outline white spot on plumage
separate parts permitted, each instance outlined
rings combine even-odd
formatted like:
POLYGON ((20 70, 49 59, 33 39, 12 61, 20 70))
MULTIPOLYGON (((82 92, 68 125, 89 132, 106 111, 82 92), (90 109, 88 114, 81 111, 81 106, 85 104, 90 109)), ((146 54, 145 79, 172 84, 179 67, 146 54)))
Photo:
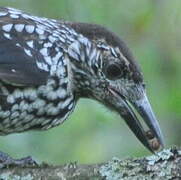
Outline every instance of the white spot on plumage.
MULTIPOLYGON (((67 38, 66 35, 62 34, 61 33, 61 37, 65 39, 67 38)), ((59 38, 59 34, 57 34, 58 39, 59 38)))
POLYGON ((17 71, 15 69, 11 69, 11 71, 15 73, 17 71))
POLYGON ((36 63, 38 68, 43 69, 43 63, 37 61, 36 63))
POLYGON ((44 23, 42 20, 42 18, 39 19, 41 19, 41 23, 41 24, 39 24, 36 25, 36 28, 38 28, 42 30, 45 30, 46 28, 47 27, 43 25, 45 24, 42 24, 43 23, 44 23))
POLYGON ((4 37, 6 37, 8 39, 12 40, 12 36, 11 38, 10 34, 7 33, 3 33, 4 37))
POLYGON ((58 37, 61 42, 64 43, 65 43, 65 39, 61 36, 58 37))
POLYGON ((44 56, 48 56, 48 49, 46 48, 42 48, 41 50, 40 48, 40 53, 44 56))
POLYGON ((53 107, 52 108, 48 108, 47 110, 47 114, 50 115, 54 116, 58 114, 59 112, 57 108, 53 107))
POLYGON ((52 127, 52 125, 48 123, 45 125, 44 125, 42 129, 45 130, 46 130, 52 127))
POLYGON ((28 90, 27 88, 25 92, 24 90, 24 96, 28 98, 33 101, 36 100, 37 96, 36 92, 34 92, 36 91, 31 88, 28 88, 28 90))
POLYGON ((17 9, 9 7, 7 8, 9 13, 21 14, 21 11, 17 9))
POLYGON ((27 55, 32 57, 31 51, 28 49, 24 48, 24 51, 27 55))
POLYGON ((31 19, 31 16, 30 16, 26 14, 22 14, 22 17, 26 19, 31 19))
POLYGON ((60 85, 64 85, 62 84, 67 83, 69 82, 69 79, 66 77, 65 77, 61 79, 60 85))
POLYGON ((53 44, 49 42, 45 43, 44 46, 45 48, 50 47, 52 47, 53 44))
POLYGON ((10 32, 13 26, 13 24, 7 24, 2 26, 2 30, 7 31, 5 32, 10 32))
MULTIPOLYGON (((22 119, 25 119, 27 115, 27 112, 25 111, 21 113, 20 116, 22 119)), ((21 103, 20 108, 21 110, 24 105, 24 102, 22 100, 21 103)), ((22 123, 22 122, 21 121, 21 123, 22 123)))
POLYGON ((16 89, 13 93, 14 98, 19 98, 23 96, 22 92, 18 89, 16 89))
POLYGON ((38 105, 38 109, 44 106, 45 106, 46 103, 45 100, 39 99, 38 100, 36 103, 38 103, 39 107, 38 105))
POLYGON ((11 104, 13 104, 15 101, 14 97, 11 95, 10 94, 7 98, 7 102, 11 104))
POLYGON ((90 85, 89 81, 85 81, 84 84, 88 86, 90 86, 90 85))
POLYGON ((62 103, 61 104, 61 108, 63 108, 63 109, 69 105, 72 100, 72 97, 69 98, 68 98, 62 103))
POLYGON ((38 98, 37 99, 36 101, 32 103, 33 109, 37 109, 37 110, 46 104, 42 103, 45 101, 43 101, 38 98))
MULTIPOLYGON (((30 121, 35 117, 31 114, 28 114, 24 120, 24 122, 29 122, 30 121)), ((26 124, 30 125, 28 123, 26 124)))
POLYGON ((54 126, 58 125, 60 121, 58 120, 60 119, 54 119, 51 124, 53 126, 54 126))
POLYGON ((94 47, 92 51, 90 51, 89 57, 91 62, 95 60, 96 59, 97 51, 94 47))
POLYGON ((13 9, 15 10, 10 10, 8 11, 10 14, 19 15, 23 13, 21 12, 20 11, 16 9, 17 10, 13 9))
POLYGON ((45 71, 49 71, 48 65, 44 63, 38 62, 36 62, 36 63, 38 67, 39 68, 45 71))
MULTIPOLYGON (((65 89, 61 88, 58 90, 57 96, 62 99, 66 97, 67 93, 65 89)), ((60 105, 61 105, 61 104, 60 103, 60 105)))
POLYGON ((69 29, 69 31, 72 35, 77 36, 77 34, 73 29, 69 29))
POLYGON ((65 59, 62 60, 63 64, 63 65, 67 65, 67 60, 65 59))
POLYGON ((57 95, 56 92, 52 91, 51 90, 48 94, 47 92, 47 99, 52 100, 50 101, 55 100, 57 99, 57 95))
POLYGON ((83 44, 84 44, 86 47, 89 42, 89 40, 81 35, 80 34, 80 38, 78 40, 83 44))
POLYGON ((22 32, 24 28, 25 25, 23 24, 15 24, 14 27, 17 32, 22 32))
POLYGON ((55 23, 58 21, 55 19, 51 19, 52 22, 55 23))
POLYGON ((68 33, 64 30, 62 29, 61 29, 59 31, 64 34, 68 33))
MULTIPOLYGON (((4 111, 1 111, 0 114, 0 116, 2 119, 6 117, 4 114, 4 111)), ((4 121, 1 122, 4 124, 4 121)), ((3 126, 3 128, 4 128, 4 127, 3 126)))
POLYGON ((72 35, 67 34, 66 35, 67 39, 72 42, 76 40, 71 36, 72 35))
POLYGON ((40 17, 32 16, 31 15, 31 19, 40 23, 42 22, 40 17))
POLYGON ((113 57, 114 55, 117 59, 118 57, 114 49, 115 48, 110 48, 111 52, 113 55, 113 57))
POLYGON ((10 17, 14 19, 18 19, 19 17, 19 15, 15 14, 10 14, 10 17))
MULTIPOLYGON (((13 111, 18 110, 19 109, 19 105, 18 104, 14 104, 11 109, 13 111)), ((15 103, 15 100, 14 101, 15 103)))
POLYGON ((59 52, 61 50, 57 47, 55 48, 56 52, 59 52))
POLYGON ((29 47, 31 48, 35 47, 33 45, 33 40, 28 41, 26 42, 29 47))
POLYGON ((70 111, 73 107, 73 103, 71 103, 68 107, 68 108, 70 111))
POLYGON ((65 72, 66 72, 64 67, 62 67, 57 70, 57 74, 61 77, 64 77, 65 76, 65 72))
POLYGON ((78 61, 80 61, 80 54, 81 56, 80 49, 80 43, 77 41, 76 41, 70 45, 68 49, 68 54, 73 58, 78 61))
POLYGON ((49 126, 50 119, 48 119, 44 120, 41 124, 43 127, 44 130, 46 128, 47 130, 47 127, 43 125, 48 124, 49 126))
POLYGON ((36 33, 40 35, 43 35, 44 34, 44 30, 43 30, 39 28, 35 28, 36 33))
POLYGON ((26 111, 28 109, 29 105, 26 103, 24 103, 24 104, 21 108, 22 111, 26 111))
POLYGON ((0 16, 5 16, 9 13, 6 12, 0 12, 0 16))
POLYGON ((46 56, 48 57, 44 57, 45 61, 50 65, 52 64, 52 60, 50 56, 46 56))
POLYGON ((10 116, 12 116, 9 118, 13 119, 18 117, 19 116, 19 112, 17 111, 13 112, 10 116))
POLYGON ((31 25, 27 25, 26 24, 25 29, 28 33, 33 33, 35 29, 35 26, 31 25))
POLYGON ((100 44, 97 44, 97 47, 101 49, 110 50, 110 48, 106 45, 102 43, 98 43, 100 44))
POLYGON ((43 35, 39 35, 39 39, 44 41, 40 41, 41 44, 43 44, 45 39, 46 39, 48 38, 44 35, 46 34, 41 34, 43 35))
POLYGON ((16 43, 17 48, 18 47, 20 47, 22 46, 18 43, 16 43))
POLYGON ((53 34, 52 35, 57 38, 61 35, 56 31, 53 31, 53 34))
POLYGON ((50 42, 54 43, 56 40, 56 38, 51 35, 48 37, 48 38, 50 42))

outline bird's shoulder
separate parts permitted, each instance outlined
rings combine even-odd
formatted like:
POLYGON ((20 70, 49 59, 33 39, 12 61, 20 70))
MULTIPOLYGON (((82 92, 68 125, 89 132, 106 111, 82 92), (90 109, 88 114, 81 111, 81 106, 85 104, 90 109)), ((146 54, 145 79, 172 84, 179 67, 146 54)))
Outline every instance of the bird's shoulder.
POLYGON ((0 79, 14 85, 30 86, 37 85, 45 84, 49 76, 59 69, 59 73, 63 73, 66 71, 67 65, 65 54, 66 53, 68 44, 70 44, 76 34, 60 22, 52 19, 43 18, 30 15, 19 10, 11 8, 5 8, 1 7, 0 10, 0 79))

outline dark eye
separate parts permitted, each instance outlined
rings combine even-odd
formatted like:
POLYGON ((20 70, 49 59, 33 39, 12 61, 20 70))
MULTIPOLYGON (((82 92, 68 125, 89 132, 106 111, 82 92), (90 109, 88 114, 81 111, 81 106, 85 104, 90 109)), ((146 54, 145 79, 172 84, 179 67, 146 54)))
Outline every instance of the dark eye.
POLYGON ((106 74, 109 79, 115 79, 119 78, 122 74, 122 72, 121 67, 117 64, 111 64, 107 66, 106 69, 106 74))

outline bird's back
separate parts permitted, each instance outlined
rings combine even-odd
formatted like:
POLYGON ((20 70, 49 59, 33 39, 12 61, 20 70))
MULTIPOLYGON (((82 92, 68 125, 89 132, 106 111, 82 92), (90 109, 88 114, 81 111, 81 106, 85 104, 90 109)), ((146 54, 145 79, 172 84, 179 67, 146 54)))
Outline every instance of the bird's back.
POLYGON ((75 103, 73 95, 70 88, 68 61, 66 54, 69 43, 70 44, 75 40, 76 34, 72 29, 68 28, 62 23, 60 21, 32 16, 15 9, 9 8, 0 8, 0 134, 4 135, 9 133, 25 131, 31 129, 47 129, 57 125, 64 121, 73 109, 75 103))

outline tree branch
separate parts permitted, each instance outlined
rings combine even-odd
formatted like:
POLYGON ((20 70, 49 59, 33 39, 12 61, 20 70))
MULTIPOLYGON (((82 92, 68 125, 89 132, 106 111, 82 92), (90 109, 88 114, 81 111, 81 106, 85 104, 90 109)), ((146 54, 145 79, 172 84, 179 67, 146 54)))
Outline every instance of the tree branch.
POLYGON ((144 179, 156 179, 162 180, 173 179, 181 179, 181 149, 177 148, 170 149, 164 150, 156 155, 149 156, 144 158, 134 159, 130 158, 130 159, 121 160, 117 158, 114 158, 110 161, 106 163, 91 165, 78 165, 75 163, 71 163, 66 165, 58 166, 54 166, 43 164, 39 166, 29 167, 12 167, 1 169, 0 180, 12 180, 10 179, 17 180, 40 180, 38 179, 45 180, 75 180, 73 179, 82 180, 119 180, 121 179, 126 180, 139 179, 137 180, 144 179))

